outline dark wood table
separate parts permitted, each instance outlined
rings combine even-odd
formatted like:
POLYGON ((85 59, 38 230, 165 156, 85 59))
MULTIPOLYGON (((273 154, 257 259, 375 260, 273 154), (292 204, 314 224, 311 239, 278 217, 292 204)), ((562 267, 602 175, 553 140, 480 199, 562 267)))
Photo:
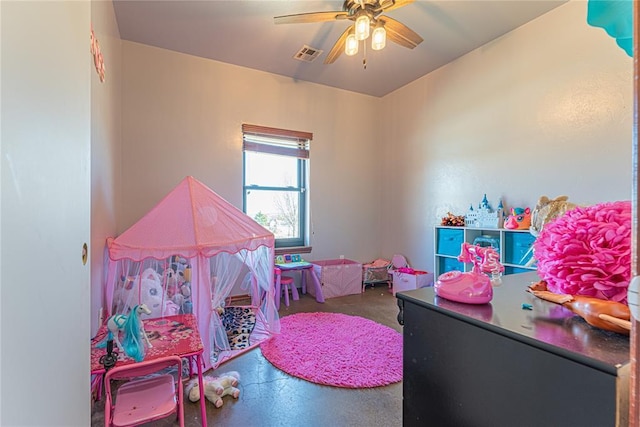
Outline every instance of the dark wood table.
POLYGON ((404 323, 403 425, 408 426, 468 426, 472 427, 533 426, 592 427, 621 426, 628 424, 629 337, 591 327, 581 318, 562 306, 541 300, 526 292, 527 285, 539 279, 535 272, 503 276, 502 285, 495 288, 492 303, 481 305, 462 304, 439 298, 432 287, 398 293, 399 317, 404 323), (523 304, 531 304, 532 310, 523 309, 523 304))

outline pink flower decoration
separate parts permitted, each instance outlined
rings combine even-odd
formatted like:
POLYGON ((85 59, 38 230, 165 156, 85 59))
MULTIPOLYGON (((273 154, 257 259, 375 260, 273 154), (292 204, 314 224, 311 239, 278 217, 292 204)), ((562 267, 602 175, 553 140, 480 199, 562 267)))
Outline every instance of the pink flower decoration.
POLYGON ((615 301, 627 304, 627 290, 631 275, 631 201, 620 201, 599 204, 587 207, 576 207, 545 226, 534 244, 534 255, 538 262, 537 267, 540 278, 546 281, 550 291, 557 293, 588 296, 615 301))

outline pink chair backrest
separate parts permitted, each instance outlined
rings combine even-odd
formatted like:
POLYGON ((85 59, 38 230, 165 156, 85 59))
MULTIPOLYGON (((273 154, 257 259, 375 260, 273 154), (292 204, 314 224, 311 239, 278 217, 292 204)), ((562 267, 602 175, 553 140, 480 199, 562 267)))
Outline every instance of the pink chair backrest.
POLYGON ((182 381, 182 359, 177 356, 168 356, 152 360, 117 366, 107 371, 105 378, 105 426, 113 426, 115 418, 119 418, 119 425, 138 425, 142 422, 150 422, 165 417, 173 412, 177 412, 180 427, 184 426, 183 392, 182 381), (148 391, 144 386, 157 387, 167 384, 166 377, 172 377, 170 373, 137 380, 137 378, 158 372, 172 366, 177 367, 177 378, 171 378, 170 382, 175 380, 173 389, 177 394, 173 396, 171 401, 167 400, 167 396, 162 393, 158 395, 148 391), (128 399, 135 399, 137 407, 136 411, 128 409, 117 411, 118 403, 123 397, 119 392, 129 385, 135 382, 137 387, 129 387, 137 391, 127 390, 126 405, 132 404, 128 399), (111 381, 121 379, 130 379, 134 381, 117 387, 118 401, 113 401, 111 381))
POLYGON ((117 380, 143 376, 151 374, 172 366, 178 366, 178 380, 181 380, 181 358, 177 356, 168 356, 162 358, 125 365, 115 367, 108 371, 106 375, 106 381, 113 380, 117 380))

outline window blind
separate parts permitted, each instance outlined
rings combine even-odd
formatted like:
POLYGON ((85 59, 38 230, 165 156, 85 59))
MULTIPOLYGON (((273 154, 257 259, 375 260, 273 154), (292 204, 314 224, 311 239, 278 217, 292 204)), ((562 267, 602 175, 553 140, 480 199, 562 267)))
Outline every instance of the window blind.
POLYGON ((313 137, 313 133, 273 128, 247 124, 242 124, 243 140, 243 151, 249 151, 267 153, 309 159, 309 151, 310 141, 313 137))

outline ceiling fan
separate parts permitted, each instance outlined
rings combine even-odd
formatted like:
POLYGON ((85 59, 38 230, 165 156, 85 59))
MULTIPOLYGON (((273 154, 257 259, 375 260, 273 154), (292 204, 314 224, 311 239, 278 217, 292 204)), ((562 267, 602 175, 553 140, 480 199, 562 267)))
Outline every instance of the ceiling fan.
POLYGON ((276 24, 325 22, 336 20, 353 20, 355 24, 346 29, 333 46, 325 59, 324 64, 334 63, 343 51, 348 55, 357 54, 359 41, 367 39, 372 28, 372 48, 377 51, 385 46, 387 36, 393 42, 412 50, 424 40, 416 33, 405 25, 396 20, 381 14, 407 5, 414 2, 414 0, 345 0, 341 11, 316 12, 279 16, 273 18, 276 24))

